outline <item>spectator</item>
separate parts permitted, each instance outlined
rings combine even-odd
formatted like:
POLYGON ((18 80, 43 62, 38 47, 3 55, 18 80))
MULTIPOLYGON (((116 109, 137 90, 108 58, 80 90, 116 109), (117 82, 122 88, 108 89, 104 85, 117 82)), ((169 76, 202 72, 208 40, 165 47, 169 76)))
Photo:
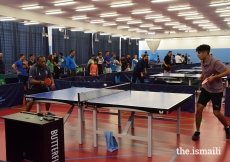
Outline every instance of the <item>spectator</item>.
POLYGON ((88 62, 87 65, 88 69, 88 73, 90 76, 90 67, 93 63, 94 65, 95 55, 91 55, 91 57, 88 62))
POLYGON ((116 54, 112 54, 110 59, 111 65, 110 64, 112 72, 116 72, 116 54))
POLYGON ((76 51, 72 50, 70 51, 70 55, 67 57, 66 62, 67 73, 69 77, 74 76, 76 76, 76 67, 78 67, 75 62, 74 55, 75 57, 75 52, 76 51))
POLYGON ((133 71, 138 62, 137 57, 137 55, 134 55, 134 57, 132 61, 132 71, 133 71))
POLYGON ((63 54, 64 53, 59 53, 59 57, 60 67, 60 74, 64 74, 66 66, 66 59, 63 54))
POLYGON ((98 62, 98 75, 104 74, 103 73, 103 67, 104 59, 102 55, 102 52, 98 52, 97 60, 98 62))
POLYGON ((3 60, 2 61, 3 55, 4 54, 0 53, 0 74, 5 74, 5 64, 3 60))
POLYGON ((90 74, 89 72, 90 76, 98 76, 98 69, 97 60, 95 59, 93 64, 90 65, 90 74))
POLYGON ((60 77, 60 63, 56 52, 53 53, 53 58, 54 70, 54 74, 53 78, 55 79, 59 79, 60 77))
POLYGON ((106 73, 112 73, 111 66, 111 61, 109 55, 109 51, 107 51, 106 50, 104 59, 105 65, 105 69, 106 73))
POLYGON ((127 67, 127 62, 124 55, 121 56, 121 57, 122 71, 125 71, 127 67))
POLYGON ((49 68, 52 75, 53 77, 54 71, 54 62, 53 64, 54 57, 51 53, 48 57, 47 63, 46 64, 49 68))

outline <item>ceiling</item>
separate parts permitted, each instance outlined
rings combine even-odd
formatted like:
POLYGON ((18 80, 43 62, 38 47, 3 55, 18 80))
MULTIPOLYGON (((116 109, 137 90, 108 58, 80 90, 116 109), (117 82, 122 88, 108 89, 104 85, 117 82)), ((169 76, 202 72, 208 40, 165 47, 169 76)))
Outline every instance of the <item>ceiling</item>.
POLYGON ((230 0, 166 0, 163 2, 154 3, 149 0, 101 0, 75 0, 76 3, 63 6, 54 6, 55 3, 71 1, 71 0, 58 1, 52 0, 0 0, 1 5, 0 8, 0 17, 11 17, 16 18, 16 22, 33 21, 40 22, 40 25, 47 26, 63 26, 69 29, 77 29, 88 30, 96 32, 107 33, 110 35, 116 35, 129 36, 133 38, 161 38, 184 37, 202 36, 225 35, 230 35, 230 21, 223 21, 226 19, 230 18, 230 0), (30 10, 22 10, 23 7, 34 6, 38 5, 43 8, 30 10), (132 5, 120 7, 112 7, 110 5, 123 4, 126 3, 133 3, 132 5), (64 13, 51 15, 46 15, 46 12, 52 12, 55 11, 61 11, 64 13), (190 7, 189 9, 169 11, 170 8, 180 8, 182 7, 190 7), (75 11, 80 8, 88 8, 93 7, 96 9, 85 11, 75 11), (215 3, 229 3, 229 5, 215 6, 208 6, 215 3), (198 24, 194 21, 205 21, 203 20, 210 21, 207 23, 198 24), (78 20, 71 20, 77 17, 87 17, 86 19, 78 20), (133 20, 118 21, 116 20, 122 18, 129 18, 133 20), (111 14, 118 14, 110 17, 101 17, 102 14, 107 16, 111 14), (146 11, 150 13, 134 14, 132 12, 142 12, 146 11), (112 26, 105 26, 109 24, 117 24, 112 26), (165 20, 169 20, 164 22, 156 22, 159 21, 163 21, 165 20), (92 21, 97 21, 97 23, 93 23, 92 21))

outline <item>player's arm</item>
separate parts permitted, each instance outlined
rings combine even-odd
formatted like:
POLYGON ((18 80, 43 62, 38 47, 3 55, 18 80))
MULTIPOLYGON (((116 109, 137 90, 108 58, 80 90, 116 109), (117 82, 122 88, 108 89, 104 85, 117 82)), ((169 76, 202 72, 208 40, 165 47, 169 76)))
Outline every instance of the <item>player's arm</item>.
POLYGON ((17 70, 17 67, 15 63, 12 65, 12 69, 18 74, 21 74, 21 72, 17 70))
POLYGON ((32 68, 31 68, 29 72, 29 80, 30 84, 38 84, 44 86, 45 86, 45 82, 41 80, 36 80, 36 70, 32 68))
POLYGON ((214 77, 214 79, 221 78, 227 76, 229 76, 230 74, 230 68, 225 68, 227 69, 223 72, 217 75, 212 76, 214 77))

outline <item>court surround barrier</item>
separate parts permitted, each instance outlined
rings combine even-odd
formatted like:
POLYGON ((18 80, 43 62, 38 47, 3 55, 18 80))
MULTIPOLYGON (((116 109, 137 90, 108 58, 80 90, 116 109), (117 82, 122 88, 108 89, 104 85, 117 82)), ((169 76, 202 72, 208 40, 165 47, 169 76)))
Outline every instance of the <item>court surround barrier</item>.
POLYGON ((230 117, 230 99, 229 101, 230 97, 230 88, 226 88, 226 92, 225 101, 225 111, 224 115, 228 117, 230 117))

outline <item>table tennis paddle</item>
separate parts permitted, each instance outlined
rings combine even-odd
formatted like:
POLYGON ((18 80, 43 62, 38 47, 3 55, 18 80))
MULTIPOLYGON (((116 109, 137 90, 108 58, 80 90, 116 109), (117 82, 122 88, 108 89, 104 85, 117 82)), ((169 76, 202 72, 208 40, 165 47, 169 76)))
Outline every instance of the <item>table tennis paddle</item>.
POLYGON ((50 86, 51 84, 51 79, 49 78, 47 78, 43 81, 46 83, 46 86, 50 86))

